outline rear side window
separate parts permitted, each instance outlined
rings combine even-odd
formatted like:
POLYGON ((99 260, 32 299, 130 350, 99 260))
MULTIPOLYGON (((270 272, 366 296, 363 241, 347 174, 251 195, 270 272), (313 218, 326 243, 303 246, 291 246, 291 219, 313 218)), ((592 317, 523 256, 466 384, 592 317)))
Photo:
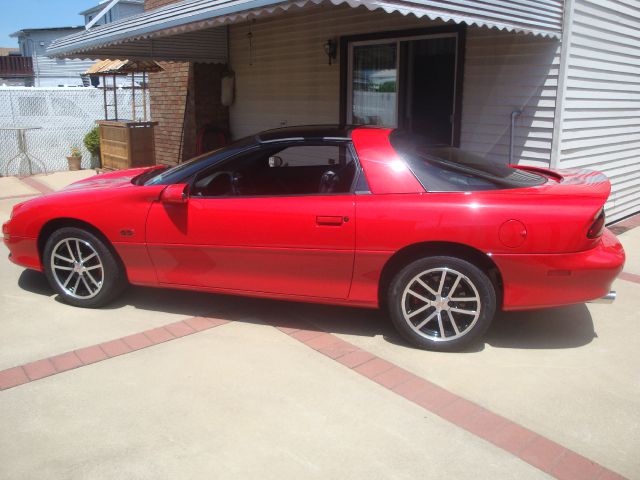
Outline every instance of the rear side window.
POLYGON ((447 146, 430 146, 421 137, 394 132, 391 136, 391 144, 397 152, 407 163, 413 173, 427 191, 467 191, 490 190, 531 187, 544 184, 547 180, 544 176, 510 167, 470 152, 447 146))

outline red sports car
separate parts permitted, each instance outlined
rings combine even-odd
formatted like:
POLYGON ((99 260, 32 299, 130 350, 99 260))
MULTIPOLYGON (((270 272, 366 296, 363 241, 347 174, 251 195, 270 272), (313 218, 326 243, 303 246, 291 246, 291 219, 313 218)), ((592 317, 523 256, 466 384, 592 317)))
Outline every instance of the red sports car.
POLYGON ((170 169, 155 167, 114 172, 79 181, 62 190, 15 206, 10 220, 3 225, 4 241, 15 264, 45 272, 53 288, 71 305, 96 308, 110 301, 128 284, 187 289, 373 308, 385 307, 399 332, 414 345, 435 350, 455 350, 482 336, 498 309, 519 310, 563 305, 613 297, 610 287, 626 259, 621 244, 605 227, 604 207, 611 185, 603 174, 582 170, 554 171, 532 167, 503 165, 452 147, 431 145, 424 138, 388 129, 353 127, 319 126, 280 129, 264 132, 170 169))

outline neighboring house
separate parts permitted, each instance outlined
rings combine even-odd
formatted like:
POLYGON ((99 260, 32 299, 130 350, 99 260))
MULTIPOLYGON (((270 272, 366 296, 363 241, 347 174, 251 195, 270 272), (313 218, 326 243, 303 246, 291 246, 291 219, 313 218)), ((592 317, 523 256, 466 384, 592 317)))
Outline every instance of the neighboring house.
MULTIPOLYGON (((34 74, 34 85, 40 87, 77 86, 88 86, 88 79, 83 79, 83 74, 94 62, 93 60, 60 58, 56 59, 47 56, 46 51, 49 45, 56 39, 73 33, 85 31, 85 26, 75 26, 71 27, 60 27, 29 29, 22 29, 10 35, 18 39, 19 51, 22 56, 32 58, 34 74)), ((94 18, 100 17, 91 28, 94 28, 142 12, 144 8, 143 0, 120 0, 116 2, 109 0, 104 0, 97 5, 80 13, 85 18, 85 24, 90 24, 94 18)))
POLYGON ((102 0, 99 4, 81 12, 78 14, 84 16, 86 26, 97 17, 101 17, 93 24, 96 26, 107 24, 121 19, 144 12, 144 0, 120 0, 104 11, 112 2, 112 0, 102 0))
POLYGON ((0 47, 0 86, 29 86, 33 85, 33 71, 31 59, 27 57, 21 57, 19 49, 0 47))
POLYGON ((31 58, 17 55, 8 55, 6 56, 0 56, 0 86, 33 86, 34 74, 31 58))
POLYGON ((607 207, 610 222, 640 211, 640 81, 640 54, 640 9, 633 0, 403 0, 289 0, 285 1, 225 0, 146 0, 146 13, 92 30, 76 33, 52 43, 48 53, 58 57, 151 59, 163 62, 164 72, 151 76, 152 116, 159 124, 155 132, 158 162, 170 164, 189 158, 195 153, 196 133, 206 125, 220 127, 235 139, 267 128, 299 124, 351 122, 399 127, 428 135, 435 141, 455 145, 501 161, 559 168, 595 168, 608 174, 614 189, 607 207), (235 100, 230 107, 221 106, 221 78, 230 72, 235 74, 235 100))
POLYGON ((33 66, 34 78, 33 84, 38 87, 83 86, 81 74, 94 63, 90 60, 55 59, 47 56, 46 49, 55 39, 77 32, 84 31, 84 26, 70 27, 40 28, 34 29, 22 29, 9 36, 17 38, 21 55, 30 58, 33 66))

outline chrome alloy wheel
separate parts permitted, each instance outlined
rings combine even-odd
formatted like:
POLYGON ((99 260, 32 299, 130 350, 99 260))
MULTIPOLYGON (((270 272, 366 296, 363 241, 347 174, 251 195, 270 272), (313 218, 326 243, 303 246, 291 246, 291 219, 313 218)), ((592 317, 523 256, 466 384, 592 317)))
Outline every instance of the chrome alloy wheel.
POLYGON ((104 282, 104 267, 96 250, 88 241, 77 238, 65 238, 57 243, 53 248, 50 260, 51 271, 56 282, 65 292, 72 297, 80 299, 87 299, 95 297, 101 290, 104 282))
POLYGON ((469 278, 456 270, 449 268, 434 268, 422 272, 409 281, 402 294, 402 313, 405 320, 412 330, 428 340, 439 342, 449 341, 462 337, 471 330, 478 320, 482 306, 477 288, 469 278))

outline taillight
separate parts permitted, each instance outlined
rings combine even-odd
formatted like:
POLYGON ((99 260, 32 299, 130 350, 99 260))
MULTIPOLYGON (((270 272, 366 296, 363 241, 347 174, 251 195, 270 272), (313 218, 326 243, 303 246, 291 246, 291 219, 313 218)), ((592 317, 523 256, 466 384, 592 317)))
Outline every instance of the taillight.
POLYGON ((587 237, 591 239, 597 238, 602 235, 605 225, 605 213, 603 207, 594 217, 595 221, 594 222, 589 229, 587 233, 587 237))

